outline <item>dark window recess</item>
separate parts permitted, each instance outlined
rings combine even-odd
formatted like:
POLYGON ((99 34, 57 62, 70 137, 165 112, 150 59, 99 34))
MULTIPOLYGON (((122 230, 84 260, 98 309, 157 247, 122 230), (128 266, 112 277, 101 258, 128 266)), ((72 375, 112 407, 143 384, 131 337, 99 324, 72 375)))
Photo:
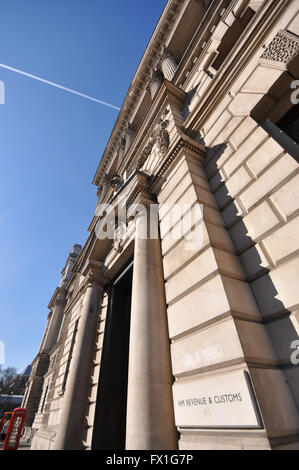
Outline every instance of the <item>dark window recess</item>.
POLYGON ((49 386, 47 386, 45 392, 43 399, 43 400, 40 412, 41 413, 43 412, 45 404, 47 398, 48 390, 49 386))
POLYGON ((133 267, 131 263, 110 285, 109 298, 100 373, 96 408, 95 412, 94 427, 92 446, 92 450, 124 450, 125 446, 128 370, 129 343, 130 329, 131 299, 133 267))
POLYGON ((80 319, 77 319, 75 324, 72 336, 71 344, 66 367, 62 384, 60 392, 60 394, 63 394, 65 390, 71 362, 74 346, 78 328, 79 320, 80 319))
POLYGON ((299 104, 294 104, 292 97, 294 90, 292 86, 293 81, 299 79, 299 53, 287 66, 287 70, 284 71, 268 91, 251 111, 251 117, 268 132, 268 134, 280 144, 284 150, 299 162, 299 104))
POLYGON ((299 104, 298 104, 294 106, 275 124, 281 129, 281 130, 298 144, 299 144, 299 104))
POLYGON ((241 18, 236 18, 235 20, 226 32, 223 37, 221 43, 218 48, 219 53, 212 65, 214 69, 218 70, 233 47, 241 35, 255 13, 251 8, 247 8, 247 9, 241 18))

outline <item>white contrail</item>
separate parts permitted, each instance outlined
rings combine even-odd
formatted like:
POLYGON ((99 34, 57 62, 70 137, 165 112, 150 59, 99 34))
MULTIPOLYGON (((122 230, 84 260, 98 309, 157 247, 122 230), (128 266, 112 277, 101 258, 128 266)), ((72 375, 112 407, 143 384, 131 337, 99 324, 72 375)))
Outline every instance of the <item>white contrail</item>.
POLYGON ((28 77, 42 82, 55 87, 63 90, 77 95, 90 100, 94 101, 98 103, 117 110, 118 110, 119 112, 120 108, 104 101, 97 99, 85 94, 81 93, 77 91, 58 84, 47 80, 40 77, 36 76, 15 68, 8 66, 9 65, 0 64, 0 67, 17 73, 28 77))

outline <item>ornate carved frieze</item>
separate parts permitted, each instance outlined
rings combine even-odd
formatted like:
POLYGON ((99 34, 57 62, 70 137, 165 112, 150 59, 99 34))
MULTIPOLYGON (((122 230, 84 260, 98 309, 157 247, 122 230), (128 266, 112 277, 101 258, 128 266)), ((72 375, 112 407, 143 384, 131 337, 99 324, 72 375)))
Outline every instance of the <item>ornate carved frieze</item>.
POLYGON ((269 45, 260 58, 264 59, 282 63, 287 64, 298 54, 299 50, 299 38, 292 34, 286 31, 279 31, 270 43, 269 45))
POLYGON ((134 167, 132 170, 137 170, 141 169, 144 164, 151 153, 153 147, 156 141, 156 140, 155 136, 152 136, 148 141, 141 154, 140 154, 134 167))
POLYGON ((166 129, 169 123, 170 122, 166 119, 162 118, 159 123, 157 127, 157 143, 158 147, 162 154, 166 153, 169 147, 170 142, 170 138, 169 133, 166 129))
POLYGON ((165 118, 169 111, 167 108, 163 113, 158 122, 154 127, 151 134, 142 151, 138 156, 137 159, 135 158, 128 169, 128 176, 134 172, 132 171, 140 170, 150 155, 155 144, 157 144, 158 148, 162 155, 166 153, 169 147, 170 143, 170 137, 167 128, 169 121, 165 118))

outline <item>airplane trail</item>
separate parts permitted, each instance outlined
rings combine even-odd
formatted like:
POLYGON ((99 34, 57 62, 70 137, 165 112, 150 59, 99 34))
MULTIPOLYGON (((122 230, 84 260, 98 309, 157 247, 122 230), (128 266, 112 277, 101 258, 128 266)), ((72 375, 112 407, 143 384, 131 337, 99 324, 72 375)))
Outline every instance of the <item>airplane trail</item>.
POLYGON ((114 109, 119 111, 121 109, 118 107, 113 105, 102 100, 97 99, 85 94, 69 88, 58 84, 40 77, 15 68, 9 66, 4 64, 0 64, 0 67, 5 69, 36 80, 37 80, 46 84, 63 90, 76 95, 87 99, 98 103, 103 105, 114 109))

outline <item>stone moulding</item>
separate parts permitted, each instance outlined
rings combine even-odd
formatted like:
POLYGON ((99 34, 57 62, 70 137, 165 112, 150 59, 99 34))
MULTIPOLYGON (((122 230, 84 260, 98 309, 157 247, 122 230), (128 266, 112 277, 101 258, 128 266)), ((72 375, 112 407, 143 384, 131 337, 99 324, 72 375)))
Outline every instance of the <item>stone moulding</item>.
POLYGON ((128 163, 127 167, 127 171, 128 177, 135 171, 140 169, 143 165, 147 159, 151 152, 154 145, 158 141, 159 135, 158 128, 159 130, 159 125, 163 120, 165 116, 168 112, 168 110, 165 106, 167 102, 166 97, 163 102, 152 119, 150 123, 147 127, 147 130, 137 149, 133 152, 128 163), (143 148, 142 154, 138 154, 138 148, 143 148))
POLYGON ((132 174, 133 170, 140 170, 150 155, 155 144, 157 145, 162 155, 166 153, 169 147, 170 143, 170 138, 168 130, 166 128, 169 123, 168 120, 161 119, 155 130, 149 139, 142 152, 135 163, 134 159, 133 163, 128 170, 128 175, 132 174))
MULTIPOLYGON (((141 185, 137 185, 135 189, 132 193, 127 201, 127 205, 128 207, 132 205, 139 195, 144 189, 146 186, 146 191, 150 194, 156 194, 157 190, 161 181, 165 176, 167 172, 181 153, 182 149, 187 149, 198 155, 200 159, 204 160, 206 153, 205 148, 199 143, 195 141, 186 135, 180 133, 178 140, 174 144, 172 148, 165 156, 163 160, 159 169, 155 175, 150 178, 146 175, 148 183, 141 185)), ((138 173, 142 175, 142 171, 138 173)))
POLYGON ((170 153, 168 153, 167 158, 164 159, 160 168, 156 174, 152 179, 151 183, 148 190, 156 192, 153 190, 157 185, 165 176, 167 172, 173 164, 180 154, 182 149, 186 149, 190 150, 198 155, 201 159, 205 159, 206 152, 205 148, 199 143, 195 141, 186 135, 184 134, 180 134, 179 138, 173 147, 170 153))
POLYGON ((138 156, 137 162, 136 162, 134 167, 131 167, 129 171, 128 172, 129 176, 134 170, 139 170, 144 164, 151 153, 154 145, 156 143, 156 139, 154 135, 148 140, 148 142, 144 148, 144 149, 139 157, 138 156))

